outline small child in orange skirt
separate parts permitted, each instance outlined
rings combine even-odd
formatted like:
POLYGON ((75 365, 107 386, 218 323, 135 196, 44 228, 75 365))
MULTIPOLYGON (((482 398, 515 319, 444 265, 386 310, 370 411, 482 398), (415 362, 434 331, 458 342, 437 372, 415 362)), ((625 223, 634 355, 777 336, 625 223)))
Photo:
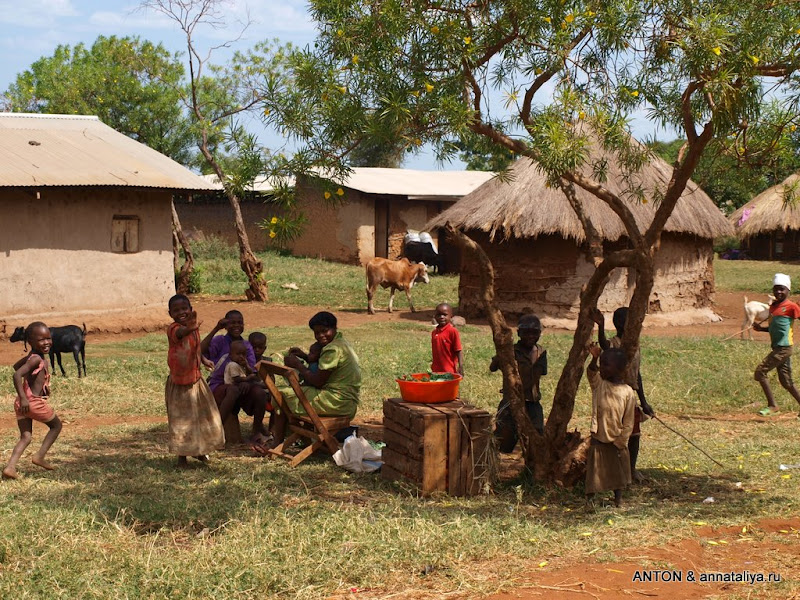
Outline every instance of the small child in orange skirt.
POLYGON ((29 324, 25 331, 25 339, 31 348, 31 354, 15 363, 13 379, 17 394, 14 407, 21 438, 12 451, 11 459, 1 473, 4 478, 14 479, 18 477, 16 466, 21 456, 32 440, 32 425, 34 420, 46 424, 49 429, 38 452, 32 458, 32 463, 49 471, 55 468, 45 461, 45 455, 58 437, 62 429, 62 423, 48 402, 50 374, 45 356, 53 345, 49 328, 42 321, 29 324))
POLYGON ((593 358, 586 371, 592 392, 591 440, 587 460, 586 482, 585 487, 587 502, 591 505, 596 492, 613 490, 615 506, 620 507, 622 502, 622 491, 631 481, 631 469, 628 442, 634 427, 634 412, 637 400, 636 393, 624 380, 627 359, 624 350, 613 348, 602 351, 599 345, 593 343, 588 350, 593 358))
POLYGON ((213 394, 201 373, 200 340, 196 313, 185 295, 179 294, 172 297, 168 302, 169 314, 174 321, 169 327, 167 333, 169 342, 168 361, 170 373, 166 381, 165 396, 169 428, 169 451, 178 455, 178 467, 187 467, 187 456, 192 456, 203 462, 207 462, 209 453, 214 450, 223 449, 225 444, 223 426, 213 394))

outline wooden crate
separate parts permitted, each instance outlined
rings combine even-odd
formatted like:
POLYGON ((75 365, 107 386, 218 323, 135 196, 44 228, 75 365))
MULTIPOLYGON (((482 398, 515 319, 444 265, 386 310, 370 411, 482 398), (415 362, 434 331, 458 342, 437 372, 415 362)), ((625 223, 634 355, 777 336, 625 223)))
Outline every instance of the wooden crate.
POLYGON ((381 471, 384 479, 405 481, 415 484, 424 495, 440 491, 455 496, 475 495, 481 492, 488 481, 488 458, 491 417, 489 413, 459 401, 436 404, 405 403, 400 398, 391 398, 384 401, 383 409, 384 441, 386 445, 382 452, 383 467, 381 471))

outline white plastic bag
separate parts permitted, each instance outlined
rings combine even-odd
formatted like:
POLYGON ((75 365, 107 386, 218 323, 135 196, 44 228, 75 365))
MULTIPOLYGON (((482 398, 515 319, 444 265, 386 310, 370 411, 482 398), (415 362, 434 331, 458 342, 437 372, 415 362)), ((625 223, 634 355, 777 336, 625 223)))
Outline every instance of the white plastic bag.
POLYGON ((352 434, 345 439, 341 449, 336 452, 333 456, 335 463, 339 466, 349 471, 357 473, 373 472, 382 466, 381 457, 381 451, 373 448, 367 440, 356 435, 352 434))

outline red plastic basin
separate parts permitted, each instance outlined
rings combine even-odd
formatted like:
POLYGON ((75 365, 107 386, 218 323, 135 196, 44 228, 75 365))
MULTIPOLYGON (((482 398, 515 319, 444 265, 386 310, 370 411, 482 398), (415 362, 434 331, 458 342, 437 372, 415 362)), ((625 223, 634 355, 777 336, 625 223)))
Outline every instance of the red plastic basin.
POLYGON ((398 384, 403 401, 415 403, 438 403, 447 402, 455 400, 459 397, 459 386, 462 376, 454 373, 454 379, 447 381, 421 381, 422 378, 429 377, 429 373, 415 373, 411 375, 414 380, 408 380, 396 379, 398 384))

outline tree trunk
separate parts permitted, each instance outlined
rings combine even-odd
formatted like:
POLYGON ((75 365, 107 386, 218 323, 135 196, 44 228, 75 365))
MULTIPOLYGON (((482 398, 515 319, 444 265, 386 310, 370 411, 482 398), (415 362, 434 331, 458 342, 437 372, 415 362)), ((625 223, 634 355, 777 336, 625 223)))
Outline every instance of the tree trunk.
MULTIPOLYGON (((261 262, 252 251, 242 215, 238 196, 226 187, 225 191, 234 213, 234 224, 238 242, 240 265, 248 280, 248 287, 245 291, 246 298, 251 301, 268 301, 268 286, 263 274, 263 266, 261 262)), ((212 167, 220 182, 225 182, 225 174, 209 150, 206 141, 200 147, 201 152, 209 165, 212 167)))
POLYGON ((173 244, 173 253, 175 269, 177 275, 176 288, 176 292, 182 294, 186 294, 190 293, 190 280, 194 267, 193 253, 189 244, 183 233, 181 224, 173 201, 171 200, 173 244), (178 270, 179 259, 178 244, 183 249, 185 258, 183 265, 178 270))

